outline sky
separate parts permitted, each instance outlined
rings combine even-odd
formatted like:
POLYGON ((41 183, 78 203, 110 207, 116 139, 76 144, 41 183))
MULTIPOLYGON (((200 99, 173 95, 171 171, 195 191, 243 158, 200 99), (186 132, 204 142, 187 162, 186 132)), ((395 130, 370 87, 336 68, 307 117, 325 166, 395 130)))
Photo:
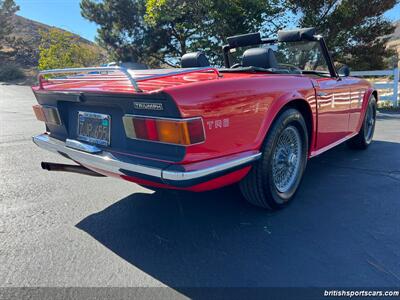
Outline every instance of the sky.
MULTIPOLYGON (((17 14, 30 19, 52 26, 55 26, 77 34, 89 40, 94 41, 96 34, 96 24, 90 22, 83 18, 80 13, 80 8, 79 6, 80 0, 16 0, 15 2, 20 6, 20 10, 17 14)), ((397 4, 394 8, 386 12, 385 15, 390 20, 395 21, 400 20, 400 4, 397 4)))
POLYGON ((94 41, 96 34, 96 24, 90 22, 83 18, 80 13, 80 5, 79 7, 80 0, 14 0, 21 7, 17 14, 24 17, 49 25, 58 27, 77 34, 89 40, 94 41))

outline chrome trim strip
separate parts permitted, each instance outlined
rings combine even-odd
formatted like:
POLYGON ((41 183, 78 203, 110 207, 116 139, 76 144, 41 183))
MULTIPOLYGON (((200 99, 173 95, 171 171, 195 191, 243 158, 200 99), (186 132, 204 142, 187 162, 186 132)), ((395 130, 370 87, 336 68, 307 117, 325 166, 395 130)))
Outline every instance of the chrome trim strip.
POLYGON ((183 172, 185 171, 178 172, 180 171, 170 171, 164 170, 162 173, 162 178, 166 180, 177 181, 193 180, 194 179, 204 177, 210 175, 214 173, 220 172, 242 165, 252 162, 259 159, 262 155, 261 153, 257 153, 252 155, 236 159, 210 167, 198 170, 183 172))
POLYGON ((66 154, 71 159, 84 165, 91 166, 97 169, 115 173, 122 175, 121 169, 170 181, 183 181, 196 179, 224 171, 250 163, 260 158, 262 154, 258 153, 247 156, 234 159, 209 167, 192 171, 170 171, 127 162, 116 158, 111 153, 104 151, 97 153, 84 152, 84 149, 90 149, 90 145, 86 145, 80 142, 68 139, 66 143, 50 137, 46 134, 42 134, 33 137, 33 142, 39 147, 59 154, 62 153, 66 154), (74 146, 81 147, 83 151, 79 150, 76 150, 74 146))
POLYGON ((60 154, 61 153, 67 154, 69 158, 86 166, 91 166, 98 169, 122 175, 121 169, 142 174, 160 178, 162 170, 160 169, 134 164, 123 161, 116 158, 109 152, 103 151, 99 154, 94 154, 77 150, 67 147, 65 143, 50 137, 46 134, 44 134, 33 137, 33 142, 41 148, 60 154))

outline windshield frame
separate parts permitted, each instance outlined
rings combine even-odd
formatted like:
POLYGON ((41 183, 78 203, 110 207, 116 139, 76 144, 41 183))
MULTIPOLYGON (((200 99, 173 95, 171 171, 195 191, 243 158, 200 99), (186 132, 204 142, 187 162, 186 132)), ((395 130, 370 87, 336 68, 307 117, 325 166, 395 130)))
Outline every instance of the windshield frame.
MULTIPOLYGON (((324 39, 321 35, 314 35, 312 39, 307 39, 306 41, 314 42, 318 42, 324 58, 328 67, 329 73, 332 78, 340 78, 334 66, 333 61, 327 47, 326 43, 324 39)), ((231 67, 231 62, 229 53, 231 49, 240 48, 228 45, 224 45, 222 48, 223 52, 224 62, 224 67, 228 69, 232 68, 231 67)), ((278 43, 278 39, 262 39, 256 43, 250 43, 245 46, 254 46, 258 45, 267 44, 273 45, 278 43)), ((319 75, 320 72, 306 71, 305 70, 304 74, 315 74, 319 75)))

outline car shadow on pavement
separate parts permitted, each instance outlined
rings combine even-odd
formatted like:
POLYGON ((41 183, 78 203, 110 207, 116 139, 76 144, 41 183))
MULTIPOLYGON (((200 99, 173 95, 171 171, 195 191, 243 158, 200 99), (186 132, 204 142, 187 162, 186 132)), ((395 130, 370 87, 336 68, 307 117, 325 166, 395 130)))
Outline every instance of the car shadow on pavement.
POLYGON ((189 296, 193 296, 183 287, 255 287, 360 286, 364 287, 397 286, 400 281, 400 261, 398 251, 400 247, 400 200, 400 143, 377 142, 367 151, 353 151, 340 146, 310 161, 302 185, 294 202, 284 210, 271 213, 251 206, 243 200, 238 189, 234 187, 198 194, 188 194, 177 197, 160 192, 151 194, 135 193, 98 212, 83 219, 77 226, 126 261, 167 285, 189 296))

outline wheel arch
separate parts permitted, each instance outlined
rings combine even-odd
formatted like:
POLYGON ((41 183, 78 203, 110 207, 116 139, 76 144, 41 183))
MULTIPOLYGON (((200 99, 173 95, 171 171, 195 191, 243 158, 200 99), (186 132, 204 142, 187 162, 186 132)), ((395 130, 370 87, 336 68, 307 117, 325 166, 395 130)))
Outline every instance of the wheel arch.
POLYGON ((302 99, 294 99, 286 104, 286 105, 282 107, 280 113, 289 108, 294 108, 298 110, 302 115, 305 121, 307 128, 309 140, 308 141, 309 145, 308 145, 310 150, 312 144, 313 138, 313 132, 314 128, 313 121, 313 114, 311 108, 309 104, 306 100, 302 99))
POLYGON ((286 110, 292 108, 297 109, 302 115, 304 117, 307 128, 309 140, 308 139, 309 147, 309 154, 312 149, 315 142, 316 134, 316 127, 317 125, 315 115, 316 117, 316 112, 312 108, 309 102, 302 98, 295 98, 286 102, 285 104, 281 105, 274 115, 269 121, 268 126, 263 134, 263 141, 264 141, 273 124, 278 117, 286 110))
POLYGON ((364 99, 363 104, 361 110, 360 116, 356 129, 357 133, 360 130, 365 117, 369 101, 369 98, 370 100, 371 96, 374 96, 376 100, 377 103, 378 101, 378 93, 376 89, 372 89, 372 88, 368 90, 367 91, 364 96, 364 99))

